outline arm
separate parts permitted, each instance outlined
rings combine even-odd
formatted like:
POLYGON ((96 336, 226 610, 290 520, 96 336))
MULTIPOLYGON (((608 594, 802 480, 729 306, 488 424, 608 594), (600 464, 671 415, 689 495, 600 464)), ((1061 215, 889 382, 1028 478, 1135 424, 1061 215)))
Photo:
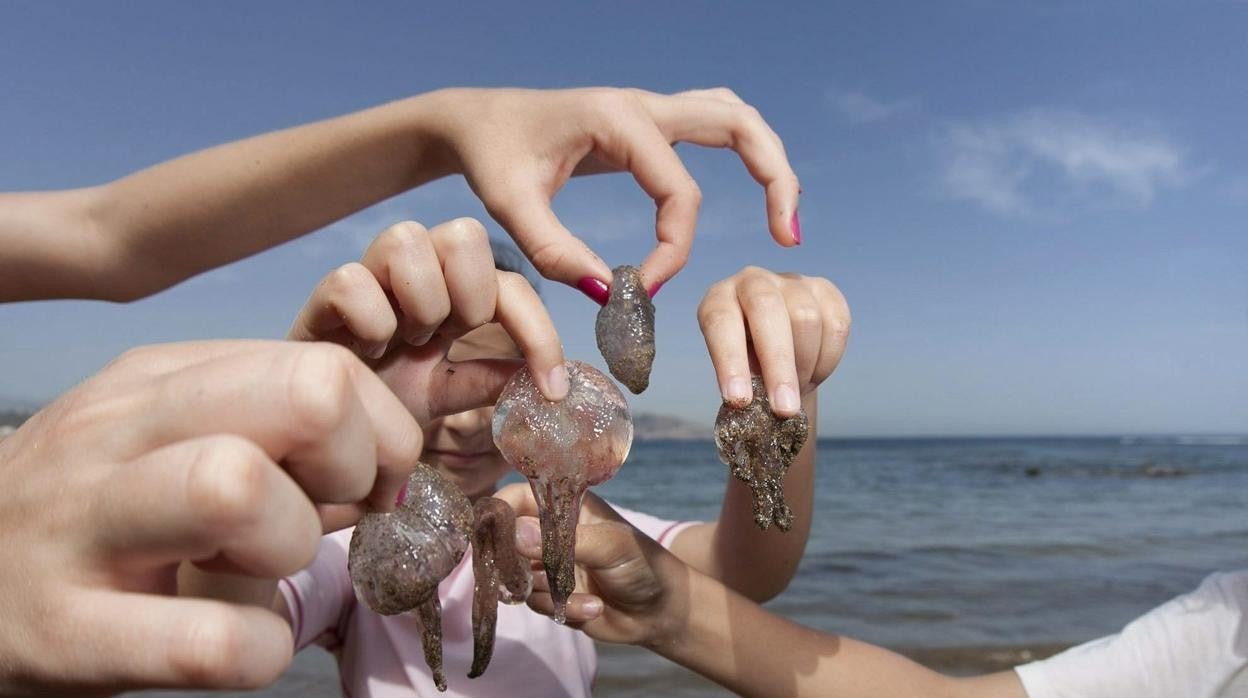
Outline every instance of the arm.
MULTIPOLYGON (((604 502, 590 494, 582 511, 582 523, 577 530, 576 561, 585 576, 578 576, 578 587, 566 606, 568 623, 600 641, 641 645, 744 696, 816 696, 820 698, 1027 698, 1013 671, 975 678, 947 678, 897 654, 846 637, 822 633, 773 615, 710 577, 697 572, 619 518, 604 502)), ((540 560, 540 532, 534 519, 524 516, 517 521, 517 546, 522 555, 540 560)), ((537 574, 529 606, 548 616, 553 610, 548 581, 537 574)))
POLYGON ((427 128, 443 96, 433 93, 330 120, 266 134, 209 149, 162 163, 102 186, 61 192, 7 194, 0 197, 0 241, 7 253, 0 260, 0 301, 69 296, 129 301, 156 292, 190 276, 255 253, 321 227, 369 205, 450 172, 447 160, 437 153, 427 128))
POLYGON ((850 325, 849 309, 838 288, 824 279, 747 268, 710 289, 699 308, 699 318, 726 403, 738 403, 749 400, 751 363, 760 367, 775 414, 785 417, 796 413, 796 400, 782 397, 785 389, 798 396, 811 425, 808 439, 784 477, 785 498, 794 513, 791 531, 760 530, 754 521, 750 487, 730 476, 718 521, 695 525, 681 532, 670 545, 673 553, 686 563, 755 601, 765 601, 781 593, 797 571, 812 524, 817 433, 817 399, 819 385, 834 371, 844 353, 850 325))
POLYGON ((797 182, 780 143, 757 112, 726 89, 662 95, 636 90, 594 88, 577 90, 447 89, 355 113, 219 146, 163 163, 105 185, 68 191, 0 195, 0 301, 69 297, 132 300, 156 292, 190 276, 255 253, 307 233, 383 199, 447 174, 462 173, 490 212, 513 237, 543 275, 573 285, 604 302, 610 269, 558 221, 549 204, 570 175, 627 169, 657 204, 657 245, 642 267, 653 290, 684 266, 692 240, 701 193, 670 145, 679 141, 736 149, 753 177, 766 188, 769 228, 780 245, 796 245, 797 182))

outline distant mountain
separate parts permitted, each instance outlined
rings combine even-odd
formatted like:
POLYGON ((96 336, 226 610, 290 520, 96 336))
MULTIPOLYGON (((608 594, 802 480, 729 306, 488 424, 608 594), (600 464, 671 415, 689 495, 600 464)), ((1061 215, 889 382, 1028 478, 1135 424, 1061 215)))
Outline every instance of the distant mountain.
POLYGON ((713 438, 710 426, 675 416, 646 413, 633 414, 634 438, 639 441, 654 440, 701 440, 713 438))
POLYGON ((0 409, 0 427, 9 426, 15 427, 20 425, 33 414, 34 410, 22 409, 0 409))

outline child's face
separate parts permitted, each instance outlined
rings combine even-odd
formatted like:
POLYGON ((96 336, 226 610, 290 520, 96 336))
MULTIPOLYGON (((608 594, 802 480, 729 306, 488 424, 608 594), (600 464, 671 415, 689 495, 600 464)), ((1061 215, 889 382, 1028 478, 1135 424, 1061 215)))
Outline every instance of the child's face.
MULTIPOLYGON (((494 445, 491 424, 494 408, 490 406, 452 415, 431 421, 424 427, 425 437, 423 460, 449 478, 471 500, 490 495, 496 491, 498 482, 510 472, 510 467, 494 445)), ((488 358, 521 358, 519 350, 499 324, 488 324, 466 334, 452 345, 448 357, 454 361, 488 358)))

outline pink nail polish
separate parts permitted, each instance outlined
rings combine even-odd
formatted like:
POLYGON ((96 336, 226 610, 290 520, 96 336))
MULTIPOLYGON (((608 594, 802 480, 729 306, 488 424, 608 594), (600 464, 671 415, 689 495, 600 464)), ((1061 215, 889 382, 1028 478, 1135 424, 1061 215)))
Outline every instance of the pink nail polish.
POLYGON ((406 497, 407 491, 407 483, 405 482, 402 486, 396 498, 395 505, 400 507, 404 502, 406 497))
POLYGON ((648 290, 648 295, 652 298, 657 295, 657 294, 664 284, 663 282, 659 282, 651 286, 648 290))
POLYGON ((795 210, 791 219, 791 231, 794 242, 799 246, 801 243, 801 228, 799 215, 797 210, 795 210))
POLYGON ((609 298, 609 288, 604 282, 592 277, 583 277, 577 284, 577 288, 588 297, 600 305, 605 305, 609 298))

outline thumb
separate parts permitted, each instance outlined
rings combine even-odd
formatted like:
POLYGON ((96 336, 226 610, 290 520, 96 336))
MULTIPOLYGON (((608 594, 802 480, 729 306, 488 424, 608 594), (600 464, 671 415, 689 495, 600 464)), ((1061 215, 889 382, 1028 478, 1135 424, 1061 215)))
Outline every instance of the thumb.
POLYGON ((477 359, 455 362, 443 360, 432 371, 429 378, 427 407, 430 417, 441 417, 495 404, 503 388, 514 373, 524 365, 524 361, 517 359, 477 359))
POLYGON ((603 522, 578 526, 575 551, 576 562, 591 570, 611 568, 644 557, 639 536, 645 536, 627 523, 612 521, 603 522))

